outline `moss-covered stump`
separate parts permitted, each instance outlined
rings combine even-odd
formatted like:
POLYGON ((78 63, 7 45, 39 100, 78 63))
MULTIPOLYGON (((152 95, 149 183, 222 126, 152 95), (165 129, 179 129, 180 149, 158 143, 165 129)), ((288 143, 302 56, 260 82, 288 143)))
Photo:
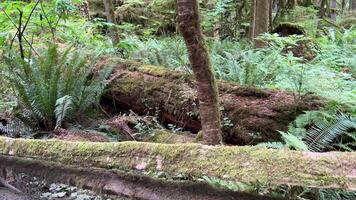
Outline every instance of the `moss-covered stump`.
MULTIPOLYGON (((192 75, 176 71, 169 70, 165 68, 141 64, 136 62, 122 60, 114 58, 104 58, 98 63, 98 68, 111 66, 115 68, 107 91, 102 100, 102 106, 111 111, 116 107, 134 111, 141 114, 151 113, 152 115, 157 114, 163 124, 173 124, 195 133, 197 133, 201 128, 199 116, 199 107, 196 94, 194 78, 192 75)), ((293 95, 287 92, 271 90, 245 87, 229 82, 219 81, 219 95, 224 127, 224 141, 229 144, 235 144, 240 145, 256 143, 264 141, 270 141, 279 139, 279 134, 277 130, 285 131, 289 123, 295 119, 298 114, 305 110, 312 110, 317 109, 321 104, 319 99, 313 96, 305 96, 302 104, 296 104, 293 95)))
POLYGON ((327 153, 315 153, 284 150, 275 150, 252 147, 207 146, 199 144, 165 144, 130 142, 112 143, 72 142, 53 140, 41 140, 13 139, 0 137, 0 154, 17 158, 27 158, 83 167, 91 167, 120 170, 132 170, 157 173, 163 172, 171 176, 180 175, 197 177, 206 176, 247 183, 259 183, 265 185, 278 185, 283 184, 322 188, 343 188, 349 190, 356 190, 356 153, 331 152, 327 153))

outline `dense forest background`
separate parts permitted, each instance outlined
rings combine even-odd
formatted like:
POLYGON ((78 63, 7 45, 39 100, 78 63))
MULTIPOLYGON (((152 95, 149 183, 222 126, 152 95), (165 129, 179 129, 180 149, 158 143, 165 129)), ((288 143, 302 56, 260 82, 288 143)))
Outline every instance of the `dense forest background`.
MULTIPOLYGON (((212 141, 205 134, 201 99, 197 100, 195 75, 194 62, 204 56, 197 56, 193 59, 187 42, 179 13, 179 4, 174 0, 73 0, 31 1, 4 1, 0 3, 0 75, 0 135, 15 138, 48 139, 118 142, 132 140, 164 143, 201 142, 206 144, 243 145, 256 145, 262 148, 285 149, 314 152, 327 152, 331 151, 354 152, 356 145, 356 0, 198 0, 201 31, 204 36, 203 45, 207 50, 206 57, 210 63, 217 81, 220 102, 214 113, 221 113, 221 117, 214 114, 221 122, 221 136, 212 141)), ((337 189, 316 189, 293 186, 281 186, 249 185, 208 177, 198 179, 220 188, 291 199, 356 199, 356 193, 337 189)))

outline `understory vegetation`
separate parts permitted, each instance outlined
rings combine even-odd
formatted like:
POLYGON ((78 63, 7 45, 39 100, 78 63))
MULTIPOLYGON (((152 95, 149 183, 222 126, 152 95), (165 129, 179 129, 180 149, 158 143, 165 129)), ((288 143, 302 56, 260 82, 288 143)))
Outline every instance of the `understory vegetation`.
MULTIPOLYGON (((123 141, 128 140, 149 141, 159 129, 184 137, 193 135, 182 124, 166 123, 161 120, 162 115, 154 108, 147 108, 144 113, 136 113, 130 109, 119 108, 115 103, 107 102, 107 86, 115 77, 115 66, 103 67, 102 58, 112 57, 128 61, 164 67, 170 70, 193 74, 192 67, 184 40, 177 29, 177 14, 175 10, 175 0, 127 0, 114 2, 117 24, 107 22, 102 1, 90 0, 88 11, 83 13, 83 0, 64 0, 42 1, 8 1, 0 3, 0 75, 4 78, 0 79, 0 134, 12 137, 39 138, 63 137, 59 133, 77 132, 96 133, 95 137, 110 141, 123 141), (109 34, 113 27, 120 33, 120 41, 115 44, 109 34), (120 124, 119 131, 108 126, 118 117, 120 124)), ((270 32, 262 34, 257 38, 265 43, 264 48, 256 48, 248 38, 248 31, 251 7, 249 1, 217 0, 201 2, 202 28, 205 36, 211 62, 217 79, 245 87, 265 90, 289 92, 293 98, 293 102, 298 105, 305 104, 309 95, 317 96, 323 104, 318 110, 305 110, 295 119, 291 120, 286 130, 274 130, 280 134, 280 140, 262 142, 256 145, 262 148, 287 149, 312 152, 346 151, 353 153, 356 149, 356 16, 352 9, 351 0, 344 5, 350 10, 341 9, 342 1, 337 1, 338 9, 335 20, 320 16, 318 3, 307 6, 300 5, 284 11, 273 11, 274 18, 270 32), (300 29, 302 33, 284 35, 279 31, 274 31, 281 23, 300 29)), ((317 189, 283 185, 276 187, 261 185, 248 185, 205 176, 193 177, 194 181, 202 181, 221 188, 289 199, 318 199, 323 200, 356 199, 356 193, 335 189, 317 189)), ((222 118, 223 126, 234 129, 228 116, 222 118)), ((192 141, 199 141, 199 136, 194 135, 192 141)), ((77 136, 91 137, 88 133, 77 136)))

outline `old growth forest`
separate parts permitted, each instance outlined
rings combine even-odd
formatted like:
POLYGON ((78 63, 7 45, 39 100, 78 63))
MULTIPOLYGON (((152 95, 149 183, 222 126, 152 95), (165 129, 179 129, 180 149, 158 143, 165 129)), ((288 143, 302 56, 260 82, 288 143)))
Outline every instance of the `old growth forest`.
POLYGON ((356 200, 356 0, 21 0, 0 0, 0 200, 240 200, 278 199, 285 200, 356 200))

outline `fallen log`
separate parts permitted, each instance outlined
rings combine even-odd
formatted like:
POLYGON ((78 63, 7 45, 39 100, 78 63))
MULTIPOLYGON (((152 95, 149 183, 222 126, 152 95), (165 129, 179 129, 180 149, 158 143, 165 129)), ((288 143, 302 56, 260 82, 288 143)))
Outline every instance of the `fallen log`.
MULTIPOLYGON (((110 66, 114 67, 114 71, 110 80, 109 86, 101 102, 102 106, 111 111, 118 107, 126 110, 129 109, 141 114, 157 114, 163 124, 173 124, 195 133, 201 130, 201 126, 199 116, 199 107, 195 90, 195 84, 193 76, 182 72, 174 71, 163 68, 122 60, 115 58, 103 58, 98 64, 98 68, 108 67, 110 66)), ((224 141, 229 144, 243 145, 248 144, 255 144, 264 141, 269 141, 278 140, 280 136, 277 130, 286 131, 288 124, 296 118, 296 116, 306 110, 314 110, 319 108, 322 104, 321 100, 314 96, 309 95, 304 97, 302 103, 296 103, 293 94, 281 91, 253 88, 240 86, 229 82, 219 81, 219 95, 221 105, 224 137, 224 141)))
MULTIPOLYGON (((64 183, 79 186, 103 193, 129 197, 134 199, 157 200, 271 200, 276 198, 264 197, 260 197, 255 195, 242 192, 234 192, 215 188, 205 183, 194 183, 186 181, 165 181, 137 174, 115 170, 108 170, 86 167, 86 168, 60 164, 61 163, 44 161, 34 159, 5 156, 0 155, 1 164, 0 169, 10 170, 15 174, 23 173, 35 177, 40 178, 47 181, 64 183)), ((31 200, 28 198, 19 198, 19 200, 31 200)), ((0 190, 0 200, 6 200, 1 198, 1 187, 0 190)), ((8 200, 13 200, 18 198, 9 198, 8 200)))
POLYGON ((162 172, 171 176, 180 175, 191 177, 207 176, 245 183, 259 183, 263 185, 280 185, 284 184, 318 188, 342 188, 348 190, 356 190, 356 153, 340 152, 317 153, 283 150, 274 150, 255 147, 209 146, 198 144, 164 144, 133 142, 111 143, 73 142, 54 140, 41 140, 13 139, 0 137, 0 155, 22 158, 27 158, 58 163, 66 165, 74 165, 78 167, 92 167, 105 169, 128 170, 157 173, 162 172))

